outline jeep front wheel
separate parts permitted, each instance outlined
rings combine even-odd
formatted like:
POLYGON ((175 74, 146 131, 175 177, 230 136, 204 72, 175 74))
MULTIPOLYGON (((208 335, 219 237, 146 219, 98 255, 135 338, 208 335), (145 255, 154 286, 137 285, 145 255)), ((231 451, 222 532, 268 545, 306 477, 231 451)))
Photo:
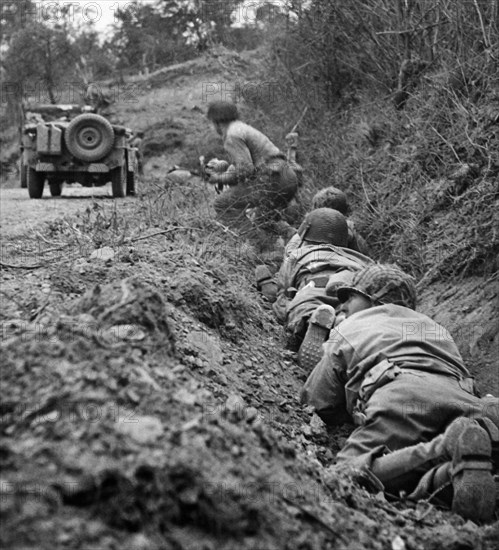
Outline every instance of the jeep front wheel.
POLYGON ((111 170, 110 174, 111 174, 112 193, 114 198, 121 198, 126 196, 127 186, 127 174, 126 163, 111 170))
POLYGON ((113 147, 115 138, 113 128, 110 122, 103 117, 97 114, 87 113, 78 116, 71 121, 68 126, 65 133, 65 142, 70 153, 79 159, 88 162, 92 162, 100 159, 107 155, 113 147))
POLYGON ((41 198, 43 194, 45 179, 45 174, 42 172, 37 172, 34 168, 28 167, 27 176, 27 183, 28 191, 30 198, 41 198))

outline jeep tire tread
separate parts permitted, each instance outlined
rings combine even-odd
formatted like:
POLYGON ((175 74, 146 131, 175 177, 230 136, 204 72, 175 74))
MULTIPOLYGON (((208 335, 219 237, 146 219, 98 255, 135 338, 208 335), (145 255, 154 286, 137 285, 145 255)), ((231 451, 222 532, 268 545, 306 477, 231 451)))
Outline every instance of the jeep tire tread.
POLYGON ((127 173, 126 162, 124 164, 113 169, 110 171, 111 176, 112 192, 114 198, 121 198, 126 196, 127 190, 127 173))
POLYGON ((109 153, 113 147, 115 138, 113 128, 110 122, 100 115, 88 113, 77 116, 71 121, 66 129, 64 139, 69 152, 77 158, 87 162, 92 162, 101 159, 109 153))
POLYGON ((28 167, 27 176, 27 185, 30 198, 41 198, 43 194, 44 187, 45 181, 45 173, 41 172, 37 172, 34 168, 28 167))

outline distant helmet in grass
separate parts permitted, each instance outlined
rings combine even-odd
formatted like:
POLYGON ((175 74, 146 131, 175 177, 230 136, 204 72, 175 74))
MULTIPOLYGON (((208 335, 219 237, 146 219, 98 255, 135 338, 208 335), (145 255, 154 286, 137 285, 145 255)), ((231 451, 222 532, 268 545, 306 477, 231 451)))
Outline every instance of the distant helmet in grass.
POLYGON ((207 172, 212 172, 221 173, 225 172, 228 168, 229 164, 226 160, 213 158, 206 164, 205 168, 207 172))
POLYGON ((325 208, 329 208, 340 211, 344 215, 348 215, 348 203, 346 194, 341 190, 335 187, 331 186, 320 190, 316 193, 312 199, 312 209, 325 208))
POLYGON ((215 123, 226 123, 231 122, 238 119, 239 115, 237 107, 233 102, 221 101, 217 101, 211 102, 208 106, 207 116, 209 120, 215 123))
POLYGON ((304 242, 315 244, 330 244, 343 247, 347 246, 348 240, 348 228, 346 219, 339 211, 329 208, 318 208, 309 213, 305 218, 298 231, 304 242))
POLYGON ((346 302, 352 293, 358 293, 370 299, 375 305, 390 304, 400 305, 415 310, 417 294, 414 279, 395 265, 387 264, 373 264, 357 272, 354 277, 350 286, 346 286, 340 287, 337 291, 338 299, 342 302, 346 302))

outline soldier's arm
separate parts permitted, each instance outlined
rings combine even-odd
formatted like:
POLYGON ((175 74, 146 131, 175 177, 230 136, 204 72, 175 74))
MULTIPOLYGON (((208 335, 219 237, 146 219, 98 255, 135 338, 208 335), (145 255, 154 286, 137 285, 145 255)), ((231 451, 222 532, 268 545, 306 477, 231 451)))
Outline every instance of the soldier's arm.
POLYGON ((231 136, 233 135, 227 137, 224 143, 224 147, 230 157, 231 161, 234 166, 235 177, 239 179, 243 179, 253 174, 255 170, 255 168, 249 148, 243 139, 237 136, 231 136))
POLYGON ((323 357, 309 376, 301 392, 301 402, 314 407, 315 411, 324 422, 329 426, 335 426, 343 424, 349 417, 346 409, 345 386, 343 380, 344 367, 342 364, 341 357, 330 351, 326 351, 323 357))
POLYGON ((285 258, 279 270, 275 276, 275 280, 278 288, 276 301, 273 305, 273 309, 278 321, 282 324, 284 324, 286 319, 286 310, 290 300, 286 291, 291 283, 292 273, 289 258, 285 258))

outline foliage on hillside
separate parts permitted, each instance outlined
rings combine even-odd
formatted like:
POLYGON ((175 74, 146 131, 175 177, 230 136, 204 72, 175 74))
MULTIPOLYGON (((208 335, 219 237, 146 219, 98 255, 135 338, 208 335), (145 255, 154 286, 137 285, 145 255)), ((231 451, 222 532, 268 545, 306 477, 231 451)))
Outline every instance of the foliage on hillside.
POLYGON ((352 199, 359 228, 372 246, 373 254, 381 260, 396 261, 404 268, 425 281, 474 274, 490 275, 496 271, 499 238, 495 229, 497 222, 499 163, 499 76, 497 2, 478 2, 454 3, 434 1, 390 2, 367 0, 352 2, 318 0, 313 2, 294 26, 278 26, 270 35, 266 70, 261 73, 258 93, 241 94, 248 104, 290 128, 306 112, 299 128, 302 138, 301 159, 308 175, 308 196, 315 189, 332 184, 347 191, 352 199), (264 82, 273 92, 264 94, 264 82))

